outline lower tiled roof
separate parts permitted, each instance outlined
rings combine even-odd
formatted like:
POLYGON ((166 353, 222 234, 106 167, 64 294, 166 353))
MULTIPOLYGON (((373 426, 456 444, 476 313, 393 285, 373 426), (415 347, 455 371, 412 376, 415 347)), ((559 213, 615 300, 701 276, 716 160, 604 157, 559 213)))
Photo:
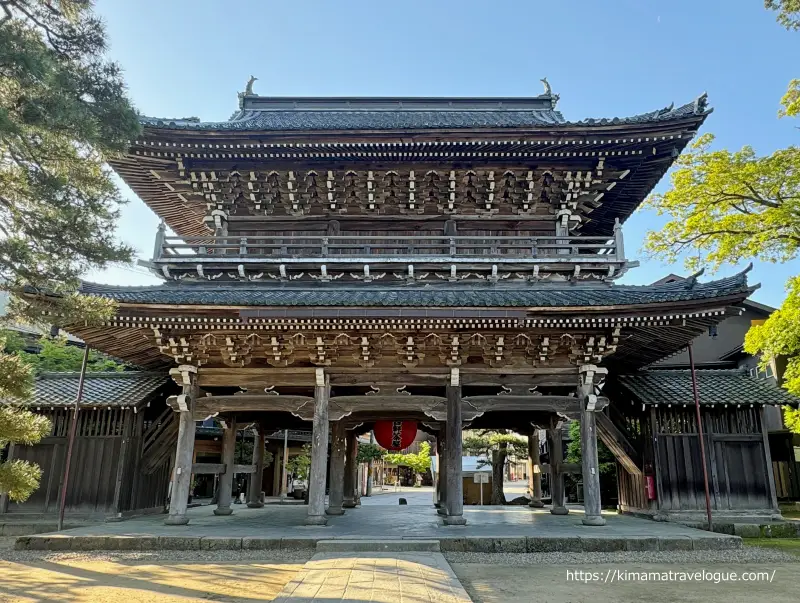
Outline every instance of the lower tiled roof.
MULTIPOLYGON (((699 402, 705 405, 729 404, 734 405, 766 404, 775 405, 798 405, 800 399, 777 387, 763 380, 758 380, 739 370, 696 370, 699 402)), ((636 373, 616 376, 615 380, 626 394, 630 394, 638 403, 659 405, 676 404, 694 404, 691 370, 650 370, 636 373)))
POLYGON ((256 285, 237 282, 226 284, 184 283, 171 282, 152 287, 124 287, 83 282, 81 293, 109 298, 122 303, 239 306, 403 307, 550 307, 611 306, 667 303, 710 299, 750 293, 745 272, 731 277, 707 283, 697 283, 691 280, 652 286, 628 286, 548 284, 518 287, 507 287, 484 285, 457 288, 431 287, 426 288, 374 287, 367 286, 346 288, 333 285, 318 285, 314 287, 281 286, 270 283, 256 285))
MULTIPOLYGON (((86 373, 81 406, 133 406, 153 398, 157 391, 168 383, 170 379, 166 373, 150 372, 131 372, 122 372, 86 373)), ((24 404, 30 407, 57 407, 74 405, 78 390, 80 373, 72 372, 63 373, 42 373, 35 378, 33 395, 24 404)), ((7 400, 6 402, 19 403, 19 400, 7 400)))

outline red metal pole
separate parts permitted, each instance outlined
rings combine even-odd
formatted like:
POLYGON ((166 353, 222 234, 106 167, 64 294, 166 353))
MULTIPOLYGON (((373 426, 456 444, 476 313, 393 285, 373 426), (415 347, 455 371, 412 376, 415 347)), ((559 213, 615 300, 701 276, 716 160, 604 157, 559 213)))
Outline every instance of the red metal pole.
POLYGON ((90 347, 86 345, 84 351, 79 379, 78 390, 73 411, 73 415, 69 434, 67 451, 60 497, 57 531, 63 530, 63 523, 69 474, 74 443, 76 435, 79 410, 83 395, 85 377, 90 347))
POLYGON ((700 404, 697 383, 695 367, 693 359, 693 351, 691 343, 688 346, 688 352, 690 364, 694 399, 696 412, 696 418, 700 448, 702 462, 704 483, 706 508, 707 514, 708 530, 713 532, 713 527, 711 506, 707 464, 707 456, 706 456, 702 425, 700 404))

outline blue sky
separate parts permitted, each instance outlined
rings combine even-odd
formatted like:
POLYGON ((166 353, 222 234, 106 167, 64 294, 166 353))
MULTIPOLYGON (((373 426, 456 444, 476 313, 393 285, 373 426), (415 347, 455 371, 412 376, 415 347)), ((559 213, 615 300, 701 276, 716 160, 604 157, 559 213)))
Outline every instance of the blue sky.
MULTIPOLYGON (((254 91, 263 95, 533 96, 543 91, 539 79, 546 76, 561 99, 558 107, 568 119, 630 115, 690 101, 706 90, 714 110, 702 131, 716 133, 718 145, 734 149, 750 143, 761 155, 799 142, 798 121, 777 119, 778 102, 792 76, 799 78, 800 34, 784 31, 759 0, 658 1, 654 0, 470 1, 407 0, 389 3, 346 0, 289 2, 201 0, 98 0, 97 9, 107 24, 111 57, 122 65, 134 104, 143 114, 162 117, 197 116, 204 120, 225 120, 237 107, 237 95, 251 74, 259 78, 254 91)), ((662 224, 651 211, 639 211, 625 224, 626 250, 643 264, 629 272, 624 283, 647 284, 670 272, 686 273, 682 267, 644 261, 639 251, 645 232, 662 224)), ((149 258, 158 219, 129 189, 123 189, 130 202, 124 209, 118 236, 138 249, 141 258, 149 258)), ((798 261, 785 265, 757 264, 749 279, 762 285, 752 298, 771 305, 780 305, 787 276, 800 273, 798 261)), ((115 268, 89 275, 89 279, 118 284, 144 284, 160 282, 141 268, 115 268)), ((741 267, 720 269, 719 276, 733 273, 741 267)))

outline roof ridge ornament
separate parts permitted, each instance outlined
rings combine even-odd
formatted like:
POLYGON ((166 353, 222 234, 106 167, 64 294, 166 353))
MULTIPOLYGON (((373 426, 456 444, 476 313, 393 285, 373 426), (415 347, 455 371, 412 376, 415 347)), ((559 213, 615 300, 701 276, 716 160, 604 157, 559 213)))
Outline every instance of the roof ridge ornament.
POLYGON ((708 96, 707 92, 704 92, 694 100, 694 113, 699 114, 705 113, 708 109, 708 96))
POLYGON ((688 289, 693 289, 697 282, 698 277, 702 275, 705 271, 705 268, 702 268, 696 272, 688 277, 685 282, 686 283, 685 288, 688 289))
POLYGON ((242 109, 244 108, 244 101, 245 97, 251 96, 255 96, 253 89, 253 83, 259 79, 254 76, 252 74, 247 82, 245 90, 242 92, 238 93, 239 104, 239 108, 242 109))
POLYGON ((544 96, 549 96, 551 100, 551 109, 555 109, 558 101, 560 99, 560 95, 553 93, 551 86, 548 81, 546 77, 540 79, 544 86, 544 96))

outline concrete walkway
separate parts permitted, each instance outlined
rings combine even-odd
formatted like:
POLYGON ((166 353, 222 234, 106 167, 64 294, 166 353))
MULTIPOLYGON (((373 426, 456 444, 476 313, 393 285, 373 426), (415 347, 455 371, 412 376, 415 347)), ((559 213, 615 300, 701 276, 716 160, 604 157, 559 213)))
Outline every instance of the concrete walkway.
POLYGON ((273 603, 291 603, 351 601, 365 603, 470 603, 470 598, 442 554, 433 552, 404 553, 394 552, 390 553, 320 553, 313 556, 294 579, 287 584, 276 598, 273 603))

